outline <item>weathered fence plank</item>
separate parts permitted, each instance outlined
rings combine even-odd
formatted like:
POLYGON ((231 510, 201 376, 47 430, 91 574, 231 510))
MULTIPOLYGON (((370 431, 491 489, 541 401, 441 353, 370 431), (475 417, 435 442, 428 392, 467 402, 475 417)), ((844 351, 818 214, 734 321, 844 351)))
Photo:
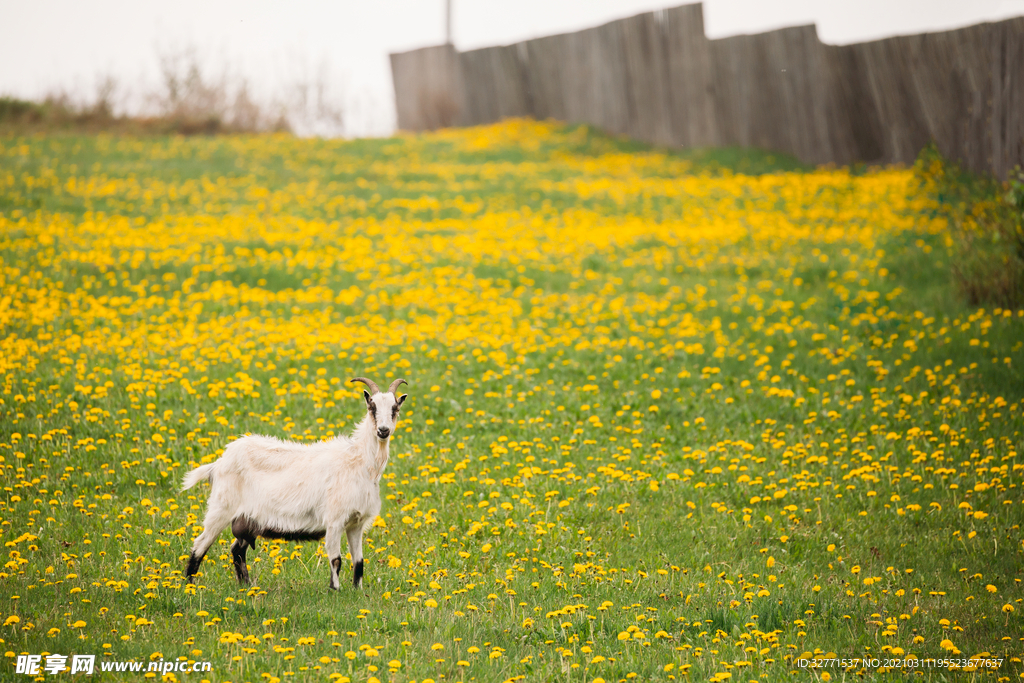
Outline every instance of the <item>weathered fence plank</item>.
POLYGON ((592 69, 591 78, 592 83, 589 104, 595 113, 594 118, 579 119, 596 125, 616 134, 627 135, 635 115, 635 103, 628 98, 628 76, 621 34, 614 25, 608 24, 592 30, 590 44, 593 46, 587 58, 592 69))
POLYGON ((518 55, 519 49, 515 46, 485 48, 459 53, 464 91, 474 95, 464 98, 465 106, 460 117, 461 125, 473 125, 501 120, 505 118, 529 116, 533 113, 529 98, 525 74, 518 55))
POLYGON ((881 162, 884 153, 880 119, 861 51, 841 46, 825 45, 824 49, 830 101, 829 110, 829 130, 835 163, 848 164, 858 161, 867 162, 881 162))
POLYGON ((997 132, 992 141, 993 169, 997 176, 1005 178, 1008 172, 1015 166, 1024 166, 1024 65, 1024 17, 1001 22, 1002 35, 994 50, 992 77, 995 84, 996 115, 993 122, 997 132))
POLYGON ((453 46, 445 45, 390 55, 396 101, 399 128, 404 130, 421 131, 453 126, 460 122, 464 105, 463 80, 458 55, 453 46))
POLYGON ((733 37, 711 42, 711 68, 714 79, 715 114, 719 124, 719 140, 721 144, 758 147, 786 152, 810 163, 825 163, 834 159, 829 131, 831 114, 828 71, 823 50, 813 26, 790 28, 763 34, 733 37))
POLYGON ((630 123, 627 134, 634 138, 664 145, 674 144, 670 114, 667 54, 662 24, 653 13, 646 13, 618 21, 611 24, 621 31, 624 61, 626 66, 625 96, 632 105, 630 123))
POLYGON ((703 147, 721 144, 714 104, 714 84, 712 75, 709 43, 704 32, 702 5, 692 4, 665 10, 665 37, 666 43, 669 108, 673 137, 676 143, 684 147, 703 147))
POLYGON ((565 35, 555 35, 525 42, 527 83, 531 94, 535 117, 539 119, 551 118, 568 121, 563 98, 565 86, 561 80, 564 73, 563 62, 568 51, 567 43, 570 39, 565 35))

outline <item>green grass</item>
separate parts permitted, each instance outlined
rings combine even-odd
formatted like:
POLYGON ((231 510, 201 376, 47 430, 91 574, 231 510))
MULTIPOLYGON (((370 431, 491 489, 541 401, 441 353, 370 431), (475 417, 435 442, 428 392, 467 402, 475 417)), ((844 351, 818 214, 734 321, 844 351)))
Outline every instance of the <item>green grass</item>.
MULTIPOLYGON (((0 138, 0 462, 5 489, 0 524, 8 564, 0 570, 0 624, 6 681, 19 653, 97 654, 99 660, 210 660, 212 674, 177 674, 177 680, 493 681, 516 678, 541 681, 766 680, 807 677, 795 662, 805 653, 887 657, 894 647, 923 656, 989 653, 1006 658, 1000 670, 976 678, 1017 677, 1024 640, 1021 617, 1024 311, 969 307, 954 295, 943 214, 903 170, 814 171, 778 155, 737 149, 665 153, 579 127, 513 124, 390 140, 316 141, 285 137, 153 138, 48 136, 0 138), (210 489, 177 490, 182 474, 248 431, 307 441, 349 431, 364 407, 343 382, 354 375, 410 378, 409 396, 382 486, 384 525, 368 535, 366 590, 329 592, 322 545, 262 541, 249 558, 253 587, 236 586, 225 532, 208 555, 195 590, 181 577, 210 489)), ((932 668, 923 679, 967 677, 932 668)), ((871 677, 899 681, 906 675, 891 670, 871 677)))

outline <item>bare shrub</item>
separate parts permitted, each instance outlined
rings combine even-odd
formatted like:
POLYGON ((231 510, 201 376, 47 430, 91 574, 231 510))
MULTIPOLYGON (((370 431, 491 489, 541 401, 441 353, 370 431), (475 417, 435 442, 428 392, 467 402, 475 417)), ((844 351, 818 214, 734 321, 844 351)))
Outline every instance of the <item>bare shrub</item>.
POLYGON ((86 102, 78 100, 65 90, 54 91, 45 97, 41 103, 9 97, 0 97, 0 127, 19 129, 72 129, 92 131, 106 129, 117 123, 120 119, 114 113, 117 88, 116 81, 109 77, 103 77, 98 82, 95 98, 86 102))
POLYGON ((341 135, 344 131, 344 109, 337 83, 328 64, 323 61, 313 72, 300 65, 270 97, 260 97, 247 77, 227 67, 217 73, 203 61, 194 47, 173 52, 165 51, 160 57, 162 86, 151 97, 160 118, 176 121, 178 129, 197 129, 209 132, 241 132, 288 131, 306 135, 341 135))
POLYGON ((97 79, 95 100, 91 107, 92 112, 97 116, 109 119, 115 118, 115 109, 120 87, 119 83, 113 75, 109 74, 104 74, 97 79))
POLYGON ((279 105, 296 133, 307 135, 330 135, 332 131, 340 131, 344 129, 345 117, 341 97, 340 79, 334 75, 328 63, 324 61, 320 62, 315 69, 310 70, 305 63, 300 61, 298 65, 293 67, 283 93, 284 99, 279 105))
POLYGON ((238 70, 226 66, 217 70, 194 46, 173 50, 158 50, 159 77, 156 85, 127 88, 111 75, 99 75, 92 99, 77 100, 63 90, 53 92, 40 103, 8 97, 0 99, 0 129, 31 130, 65 129, 86 132, 105 130, 137 134, 155 133, 204 134, 274 132, 291 132, 301 135, 342 136, 346 130, 341 81, 334 77, 328 64, 324 61, 315 69, 298 68, 267 96, 238 70), (125 103, 130 101, 137 103, 133 112, 125 103))

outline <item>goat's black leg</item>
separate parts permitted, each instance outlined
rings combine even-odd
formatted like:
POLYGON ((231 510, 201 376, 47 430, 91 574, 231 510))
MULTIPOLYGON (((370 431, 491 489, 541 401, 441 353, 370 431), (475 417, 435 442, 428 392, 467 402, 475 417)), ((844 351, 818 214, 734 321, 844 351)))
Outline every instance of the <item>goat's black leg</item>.
POLYGON ((328 587, 332 590, 337 590, 340 586, 340 578, 339 578, 342 561, 340 555, 335 557, 330 560, 331 570, 331 574, 328 587))
POLYGON ((342 559, 340 553, 340 540, 343 529, 339 526, 333 526, 326 529, 325 540, 325 551, 328 557, 330 565, 330 575, 328 587, 332 590, 338 590, 340 587, 340 571, 342 563, 342 559))
POLYGON ((204 530, 194 541, 186 572, 186 576, 189 583, 194 583, 194 578, 206 554, 220 533, 230 522, 230 516, 223 510, 212 508, 207 511, 204 523, 204 530))
POLYGON ((363 530, 361 526, 346 529, 348 545, 353 564, 353 586, 360 589, 362 582, 364 565, 363 561, 362 540, 363 530))
POLYGON ((197 554, 194 550, 190 555, 186 571, 186 577, 189 584, 194 583, 195 576, 206 554, 197 554))
POLYGON ((231 549, 236 577, 240 584, 245 585, 249 585, 250 581, 246 563, 246 553, 249 546, 248 540, 244 538, 238 538, 233 544, 231 549))
POLYGON ((232 520, 231 528, 236 540, 232 546, 232 556, 236 576, 240 584, 249 585, 250 580, 246 564, 246 553, 249 547, 256 549, 256 537, 261 531, 259 526, 243 516, 232 520))
POLYGON ((364 560, 360 559, 354 563, 353 578, 353 586, 356 588, 360 588, 362 582, 364 566, 364 560))

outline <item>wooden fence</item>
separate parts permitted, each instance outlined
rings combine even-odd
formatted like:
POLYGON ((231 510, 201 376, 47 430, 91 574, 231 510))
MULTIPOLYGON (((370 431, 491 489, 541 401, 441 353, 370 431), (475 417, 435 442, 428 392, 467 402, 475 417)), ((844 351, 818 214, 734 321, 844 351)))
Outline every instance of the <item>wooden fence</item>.
POLYGON ((812 25, 709 41, 704 32, 701 4, 692 4, 615 21, 595 28, 503 46, 460 52, 446 45, 391 55, 399 129, 418 131, 457 125, 474 125, 519 116, 588 123, 610 132, 665 146, 752 146, 789 153, 808 163, 909 163, 933 139, 943 153, 973 170, 1005 178, 1011 167, 1024 164, 1024 17, 951 31, 908 36, 844 46, 821 44, 812 25))

